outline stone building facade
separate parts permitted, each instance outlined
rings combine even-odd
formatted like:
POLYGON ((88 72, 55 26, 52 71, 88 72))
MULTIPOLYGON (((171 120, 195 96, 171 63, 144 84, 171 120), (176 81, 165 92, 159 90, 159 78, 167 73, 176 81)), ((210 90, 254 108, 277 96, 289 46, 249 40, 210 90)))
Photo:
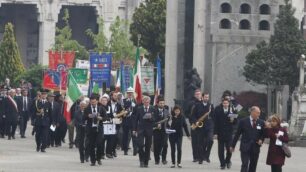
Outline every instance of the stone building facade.
POLYGON ((111 24, 117 16, 123 19, 131 19, 134 9, 144 0, 0 0, 0 38, 2 37, 4 30, 4 25, 8 22, 12 22, 15 27, 16 38, 20 49, 23 62, 28 67, 32 64, 40 63, 45 65, 48 64, 48 56, 47 52, 52 46, 54 42, 56 27, 61 25, 61 21, 60 21, 64 8, 68 8, 70 12, 70 24, 73 30, 72 37, 78 41, 87 48, 90 49, 92 46, 90 39, 84 34, 85 30, 89 28, 96 32, 98 31, 97 20, 99 16, 103 17, 105 24, 105 31, 107 36, 110 36, 108 29, 111 24))
POLYGON ((166 42, 166 67, 165 78, 167 82, 165 86, 166 98, 170 104, 175 99, 184 99, 184 73, 191 68, 196 68, 203 81, 202 89, 211 93, 212 102, 218 103, 224 90, 239 92, 251 90, 261 92, 267 92, 266 88, 258 85, 254 86, 247 82, 245 78, 242 74, 246 55, 255 48, 258 43, 265 40, 268 41, 273 31, 273 25, 277 17, 282 1, 278 0, 201 0, 167 0, 167 19, 166 42))

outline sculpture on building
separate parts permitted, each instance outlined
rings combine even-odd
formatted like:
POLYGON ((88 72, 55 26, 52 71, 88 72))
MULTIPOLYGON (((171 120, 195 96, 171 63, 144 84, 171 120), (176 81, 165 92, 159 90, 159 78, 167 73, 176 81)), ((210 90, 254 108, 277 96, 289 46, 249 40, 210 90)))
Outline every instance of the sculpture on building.
POLYGON ((185 73, 184 86, 184 93, 185 101, 189 101, 192 99, 195 90, 201 88, 202 79, 200 77, 199 73, 198 73, 196 68, 194 68, 189 70, 185 73))

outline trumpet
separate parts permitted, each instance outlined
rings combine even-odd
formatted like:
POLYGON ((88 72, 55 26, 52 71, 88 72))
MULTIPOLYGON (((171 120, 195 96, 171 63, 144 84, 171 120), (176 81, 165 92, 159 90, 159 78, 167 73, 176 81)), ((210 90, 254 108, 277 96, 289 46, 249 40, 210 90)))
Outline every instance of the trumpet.
POLYGON ((211 105, 210 108, 208 112, 207 112, 198 119, 196 123, 194 123, 191 125, 191 129, 194 130, 197 128, 202 128, 204 125, 205 118, 210 114, 211 110, 211 105))

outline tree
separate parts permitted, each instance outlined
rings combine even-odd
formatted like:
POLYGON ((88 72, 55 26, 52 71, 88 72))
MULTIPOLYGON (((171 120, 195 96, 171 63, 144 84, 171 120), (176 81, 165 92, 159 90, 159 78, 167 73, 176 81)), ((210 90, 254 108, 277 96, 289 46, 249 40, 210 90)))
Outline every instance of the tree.
POLYGON ((244 68, 244 75, 249 81, 261 84, 270 85, 289 85, 291 93, 297 85, 298 81, 298 73, 297 62, 301 55, 301 54, 305 53, 306 48, 306 44, 301 33, 299 29, 299 25, 298 21, 294 16, 295 9, 293 9, 291 4, 286 0, 285 1, 285 5, 280 7, 280 11, 276 22, 274 26, 274 34, 271 36, 269 44, 265 44, 261 43, 257 46, 257 49, 248 54, 246 58, 246 64, 244 68))
POLYGON ((47 68, 40 65, 33 65, 27 70, 23 73, 17 76, 14 80, 15 85, 21 81, 22 80, 24 80, 31 83, 33 87, 36 87, 41 88, 42 86, 43 70, 47 68))
POLYGON ((88 53, 85 47, 81 45, 75 40, 72 39, 72 30, 69 24, 69 11, 68 9, 64 9, 64 14, 62 19, 64 22, 64 27, 62 28, 56 28, 56 32, 55 43, 53 47, 54 50, 59 51, 63 50, 66 51, 77 51, 75 59, 88 59, 88 53))
POLYGON ((107 39, 104 32, 104 21, 102 17, 100 17, 98 21, 99 31, 96 35, 91 29, 87 29, 85 32, 87 36, 88 36, 93 40, 93 44, 95 47, 94 51, 95 50, 97 52, 105 52, 109 50, 108 44, 108 40, 107 39))
POLYGON ((2 82, 6 78, 10 78, 11 80, 15 79, 18 75, 24 73, 25 69, 21 60, 21 58, 19 50, 14 34, 14 29, 12 24, 8 22, 5 26, 5 30, 4 32, 3 39, 0 46, 0 67, 1 65, 0 78, 2 82))
POLYGON ((129 58, 134 58, 136 48, 133 46, 133 42, 129 39, 128 26, 128 22, 124 20, 122 20, 117 16, 115 21, 110 27, 111 36, 109 44, 110 44, 110 51, 115 52, 114 57, 115 59, 119 60, 129 58))
POLYGON ((150 54, 151 59, 156 57, 159 54, 164 55, 165 49, 165 43, 166 21, 166 0, 147 0, 138 7, 135 11, 132 18, 132 22, 130 26, 131 39, 136 46, 138 43, 138 34, 140 34, 141 38, 139 43, 143 48, 147 49, 150 54))

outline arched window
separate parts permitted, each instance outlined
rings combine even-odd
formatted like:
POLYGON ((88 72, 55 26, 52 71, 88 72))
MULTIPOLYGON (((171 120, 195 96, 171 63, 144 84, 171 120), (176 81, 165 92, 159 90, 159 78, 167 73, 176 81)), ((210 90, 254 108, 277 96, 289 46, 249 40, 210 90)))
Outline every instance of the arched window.
POLYGON ((260 14, 262 14, 267 15, 271 13, 270 8, 270 6, 266 4, 262 4, 264 5, 261 5, 259 11, 260 9, 260 14))
POLYGON ((259 26, 259 30, 270 30, 270 25, 268 21, 264 20, 262 20, 261 22, 260 20, 259 26))
POLYGON ((220 9, 221 13, 231 13, 232 12, 232 8, 230 4, 228 3, 225 3, 221 4, 221 5, 220 9))
POLYGON ((239 24, 239 29, 244 30, 250 30, 251 28, 250 22, 249 21, 244 19, 245 20, 241 20, 239 24))
POLYGON ((240 7, 240 13, 245 14, 250 14, 251 12, 251 8, 249 4, 244 3, 244 5, 243 3, 240 7))
POLYGON ((219 28, 222 29, 231 29, 231 22, 227 19, 222 19, 220 22, 219 28))

